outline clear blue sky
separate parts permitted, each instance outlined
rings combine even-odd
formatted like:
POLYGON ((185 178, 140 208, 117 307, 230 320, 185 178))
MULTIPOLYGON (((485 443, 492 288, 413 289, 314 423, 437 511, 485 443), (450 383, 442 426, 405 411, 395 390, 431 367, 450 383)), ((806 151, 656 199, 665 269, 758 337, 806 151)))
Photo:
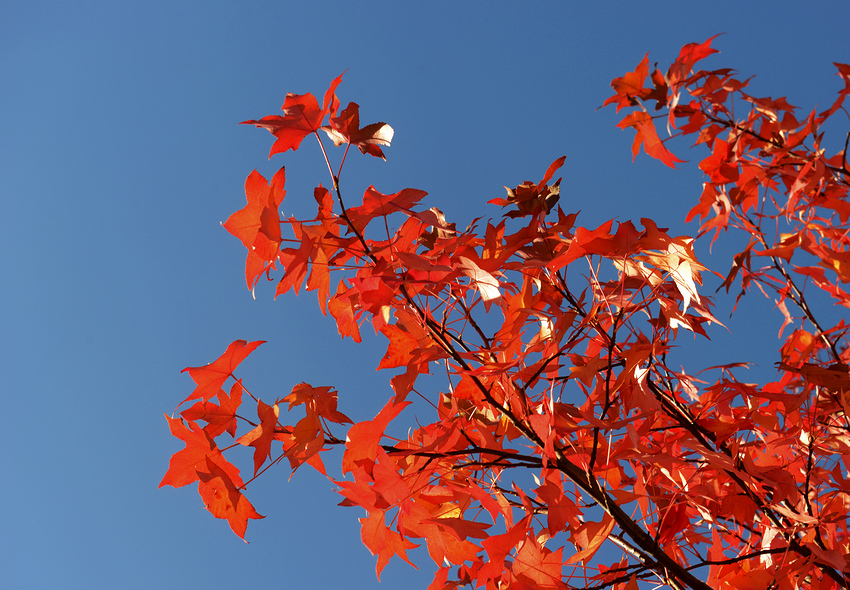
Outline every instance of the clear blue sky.
MULTIPOLYGON (((288 214, 312 211, 312 186, 328 181, 315 145, 267 162, 271 135, 237 122, 278 112, 286 92, 322 94, 332 79, 348 68, 337 94, 361 105, 363 121, 388 121, 397 132, 386 163, 352 153, 342 183, 353 199, 371 183, 386 194, 408 186, 421 189, 461 227, 474 217, 500 215, 484 202, 527 179, 538 181, 552 161, 565 153, 562 206, 583 211, 579 222, 594 227, 609 218, 652 217, 678 234, 695 231, 682 222, 702 189, 694 162, 674 172, 643 156, 631 163, 631 133, 618 130, 613 109, 595 110, 607 98, 610 79, 634 68, 646 52, 666 68, 683 44, 723 33, 709 67, 734 67, 745 76, 757 73, 753 93, 787 97, 806 112, 831 103, 839 86, 831 61, 850 62, 847 0, 816 2, 610 2, 181 2, 51 2, 0 2, 0 360, 4 423, 0 433, 0 588, 219 588, 244 586, 375 589, 374 559, 359 541, 358 510, 341 508, 329 486, 306 467, 287 484, 288 471, 269 472, 249 488, 250 499, 266 519, 249 523, 246 545, 203 509, 195 487, 157 489, 171 454, 183 446, 169 435, 163 413, 172 411, 193 387, 181 368, 213 361, 234 338, 269 340, 242 366, 245 383, 268 398, 286 394, 300 380, 341 389, 341 410, 360 420, 384 404, 390 375, 375 372, 384 344, 373 338, 360 347, 339 340, 334 324, 320 315, 313 296, 272 300, 272 287, 259 289, 255 302, 243 284, 243 246, 218 225, 244 204, 243 180, 254 167, 268 175, 286 162, 289 192, 282 208, 288 214)), ((383 573, 381 588, 424 588, 432 580, 432 564, 419 556, 420 572, 394 561, 383 573)), ((742 343, 717 332, 713 355, 729 363, 731 351, 776 350, 773 326, 762 341, 742 343)))

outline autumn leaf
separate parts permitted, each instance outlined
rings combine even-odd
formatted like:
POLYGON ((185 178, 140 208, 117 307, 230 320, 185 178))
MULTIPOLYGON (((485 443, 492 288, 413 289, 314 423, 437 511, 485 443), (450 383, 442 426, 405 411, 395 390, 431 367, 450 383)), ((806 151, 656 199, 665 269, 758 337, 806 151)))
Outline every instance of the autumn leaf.
POLYGON ((574 502, 564 495, 563 486, 556 475, 553 474, 546 478, 545 482, 535 490, 536 495, 548 507, 547 520, 549 536, 553 537, 566 528, 568 521, 571 529, 579 528, 580 524, 577 517, 578 509, 574 502))
POLYGON ((254 473, 255 475, 268 457, 270 457, 270 445, 275 436, 279 411, 277 404, 270 406, 258 399, 258 407, 257 411, 260 422, 255 428, 238 439, 237 442, 243 445, 254 447, 254 473))
POLYGON ((181 412, 181 416, 188 421, 204 420, 208 423, 203 429, 212 439, 226 431, 234 438, 237 427, 236 412, 241 404, 243 387, 238 381, 232 385, 230 395, 223 390, 219 390, 217 396, 219 400, 219 405, 206 401, 199 401, 189 408, 181 412))
POLYGON ((232 214, 222 226, 239 239, 248 250, 248 257, 246 261, 246 282, 249 289, 253 289, 259 277, 278 257, 281 240, 280 220, 278 210, 285 195, 285 170, 281 167, 269 184, 257 171, 253 171, 246 180, 245 187, 247 203, 243 209, 232 214))
POLYGON ((488 304, 501 296, 498 279, 488 272, 480 267, 471 259, 461 256, 458 260, 460 270, 471 279, 473 285, 479 292, 483 301, 488 304))
POLYGON ((376 567, 376 572, 378 580, 382 571, 392 556, 397 555, 406 561, 415 568, 416 567, 408 558, 406 550, 419 547, 386 526, 383 511, 371 511, 368 517, 359 519, 361 524, 361 538, 364 544, 372 554, 378 556, 376 567))
POLYGON ((341 506, 359 506, 363 508, 368 512, 387 509, 389 506, 382 496, 377 493, 374 487, 374 482, 366 468, 362 466, 360 466, 350 472, 354 480, 333 481, 338 488, 337 492, 345 498, 338 504, 341 506))
POLYGON ((362 205, 349 209, 348 217, 352 225, 362 232, 371 220, 377 217, 390 215, 395 212, 406 212, 428 194, 424 191, 416 189, 404 189, 394 194, 383 194, 370 185, 364 193, 362 205))
POLYGON ((753 250, 753 253, 758 256, 773 256, 781 258, 789 263, 797 249, 801 247, 806 241, 804 237, 797 232, 792 234, 781 234, 779 242, 774 247, 763 250, 753 250))
POLYGON ((280 241, 280 228, 277 211, 285 195, 285 168, 281 168, 274 176, 270 184, 257 170, 252 171, 245 183, 245 189, 247 204, 243 209, 232 214, 223 225, 229 232, 241 240, 245 248, 252 249, 255 245, 257 234, 262 232, 270 241, 280 241), (274 217, 274 221, 269 221, 269 217, 274 217), (271 216, 266 211, 272 212, 271 216))
POLYGON ((265 517, 258 514, 252 505, 237 488, 227 472, 222 469, 215 463, 207 459, 205 472, 199 472, 200 483, 199 492, 206 508, 217 518, 226 519, 234 533, 244 540, 248 519, 261 519, 265 517))
POLYGON ((342 77, 348 70, 346 69, 342 74, 333 80, 323 98, 323 104, 322 111, 334 117, 337 113, 339 106, 339 100, 336 95, 335 92, 342 79, 342 77))
POLYGON ((701 43, 691 43, 684 46, 681 50, 679 55, 670 67, 668 71, 668 77, 671 85, 677 84, 688 76, 696 63, 714 53, 719 52, 715 49, 711 48, 711 42, 719 35, 715 35, 701 43))
POLYGON ((411 489, 407 483, 398 472, 398 468, 394 462, 381 447, 376 448, 376 459, 372 469, 371 477, 373 479, 375 491, 380 494, 389 505, 397 505, 410 497, 411 493, 411 489))
POLYGON ((669 167, 674 168, 676 162, 681 163, 685 161, 678 158, 668 150, 664 146, 657 134, 655 126, 650 115, 643 111, 635 111, 626 116, 617 126, 623 129, 631 126, 637 132, 632 146, 633 160, 637 155, 642 144, 647 155, 660 160, 669 167))
POLYGON ((641 261, 651 265, 660 270, 666 272, 673 281, 683 301, 682 313, 684 314, 692 301, 699 305, 702 303, 696 284, 702 281, 700 271, 706 269, 696 259, 694 255, 691 238, 676 238, 668 241, 664 252, 646 252, 639 255, 641 261))
POLYGON ((275 438, 283 443, 283 451, 289 462, 293 472, 306 462, 323 474, 326 474, 324 465, 318 455, 324 444, 325 438, 319 416, 311 411, 293 427, 285 427, 281 433, 275 435, 275 438))
POLYGON ((612 104, 616 104, 616 113, 625 107, 638 105, 640 100, 656 100, 655 111, 667 105, 668 96, 668 85, 664 77, 658 69, 654 69, 651 76, 652 88, 643 86, 649 73, 648 52, 633 72, 627 72, 624 76, 616 78, 610 83, 616 94, 604 101, 602 107, 612 104))
POLYGON ((225 459, 211 437, 194 422, 189 422, 189 429, 181 419, 170 418, 166 415, 171 433, 185 443, 186 447, 172 456, 170 461, 169 468, 159 485, 161 487, 168 485, 175 487, 181 487, 199 480, 198 471, 207 469, 208 460, 220 466, 230 479, 237 481, 241 484, 239 470, 225 459))
POLYGON ((658 542, 665 545, 674 541, 675 537, 687 527, 690 521, 686 504, 682 502, 676 502, 669 505, 665 511, 661 520, 658 526, 658 542))
POLYGON ((215 362, 199 367, 187 367, 181 372, 188 372, 196 384, 196 388, 191 395, 184 400, 181 404, 194 399, 200 399, 207 401, 218 393, 227 379, 232 376, 234 370, 246 357, 265 341, 248 342, 244 340, 236 340, 230 344, 225 352, 215 362))
POLYGON ((361 342, 361 337, 358 324, 356 319, 358 310, 358 298, 359 292, 346 286, 342 278, 338 285, 336 294, 331 297, 328 303, 328 310, 336 321, 339 334, 343 339, 347 336, 351 337, 357 343, 361 342))
POLYGON ((467 561, 474 561, 482 548, 469 541, 466 537, 482 538, 487 536, 484 530, 488 526, 451 516, 455 511, 444 514, 434 514, 434 510, 442 510, 441 506, 435 506, 420 496, 419 501, 406 503, 406 511, 401 522, 406 533, 414 537, 425 538, 429 555, 435 564, 452 563, 459 565, 467 561))
POLYGON ((514 189, 507 188, 507 199, 493 199, 487 202, 503 207, 513 204, 517 206, 516 210, 509 211, 505 216, 513 218, 522 217, 540 212, 548 213, 553 210, 560 197, 560 178, 551 185, 547 184, 554 174, 565 162, 566 156, 562 156, 552 163, 541 181, 535 184, 528 180, 514 189))
POLYGON ((379 452, 381 439, 387 426, 410 402, 394 403, 391 399, 373 420, 359 422, 350 427, 347 435, 346 448, 342 461, 342 469, 344 474, 354 470, 361 464, 374 464, 379 452))
POLYGON ((380 330, 389 340, 389 345, 386 353, 378 366, 378 370, 390 368, 402 367, 406 367, 413 357, 412 355, 420 346, 418 339, 402 327, 394 324, 388 324, 380 330))
POLYGON ((281 108, 284 112, 283 116, 276 115, 266 116, 259 120, 250 120, 244 121, 239 124, 251 124, 269 130, 277 139, 269 152, 269 156, 289 150, 297 150, 304 138, 308 135, 317 131, 320 127, 324 114, 319 107, 316 99, 312 94, 298 95, 290 93, 286 97, 284 104, 281 108))
POLYGON ((571 540, 580 550, 578 551, 567 560, 567 563, 583 562, 587 563, 596 553, 612 531, 615 524, 614 519, 606 513, 600 522, 591 521, 587 522, 574 532, 571 540))
POLYGON ((521 582, 530 581, 529 587, 544 589, 549 588, 563 588, 562 575, 562 570, 564 566, 564 561, 562 557, 563 546, 553 551, 544 546, 535 537, 527 537, 521 545, 513 562, 512 572, 521 582))
POLYGON ((318 205, 317 219, 321 220, 334 218, 333 211, 333 198, 327 188, 320 185, 314 189, 314 197, 318 205))
POLYGON ((823 112, 818 115, 818 124, 820 125, 840 108, 841 108, 846 97, 850 92, 850 65, 836 62, 832 62, 838 70, 838 75, 841 77, 845 87, 839 92, 839 96, 829 109, 823 112))
POLYGON ((311 133, 316 133, 321 127, 321 123, 325 116, 335 109, 338 103, 335 96, 335 88, 341 82, 342 74, 333 81, 325 96, 323 107, 319 107, 317 100, 312 94, 308 93, 304 95, 288 94, 281 109, 285 112, 283 116, 276 115, 263 117, 262 119, 244 121, 239 124, 252 124, 258 127, 267 129, 277 138, 270 151, 269 156, 289 150, 297 150, 304 138, 311 133))
POLYGON ((635 106, 637 103, 634 98, 643 98, 647 92, 644 86, 644 82, 649 73, 648 52, 635 70, 613 80, 611 85, 615 92, 615 95, 606 99, 602 106, 606 106, 610 104, 616 104, 616 113, 626 106, 635 106))
POLYGON ((482 545, 489 557, 488 562, 482 569, 482 575, 489 577, 496 577, 502 570, 505 559, 526 536, 529 524, 529 517, 525 517, 504 533, 500 535, 491 535, 482 541, 482 545))
POLYGON ((359 120, 359 106, 352 102, 337 117, 329 117, 330 125, 320 127, 337 147, 347 142, 359 148, 362 153, 386 159, 379 146, 389 146, 394 134, 393 128, 385 123, 376 123, 368 125, 361 130, 359 120))
POLYGON ((783 370, 800 374, 811 384, 828 388, 834 391, 850 391, 850 373, 846 365, 842 363, 835 363, 827 367, 821 367, 812 363, 803 363, 801 367, 797 368, 780 361, 777 366, 783 370))
POLYGON ((290 394, 282 400, 289 403, 289 411, 299 405, 305 405, 308 412, 323 418, 339 424, 352 423, 351 419, 337 410, 338 392, 329 386, 315 387, 303 382, 293 387, 290 394))

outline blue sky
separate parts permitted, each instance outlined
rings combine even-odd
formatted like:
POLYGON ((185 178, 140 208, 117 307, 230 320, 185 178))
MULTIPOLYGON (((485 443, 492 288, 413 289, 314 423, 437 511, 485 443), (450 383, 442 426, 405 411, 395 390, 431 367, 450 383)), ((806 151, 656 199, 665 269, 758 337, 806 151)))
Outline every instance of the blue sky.
MULTIPOLYGON (((340 498, 307 467, 287 483, 288 471, 269 472, 249 488, 250 499, 266 519, 249 523, 246 545, 203 509, 195 488, 157 489, 171 454, 180 448, 163 419, 192 389, 181 368, 213 361, 236 338, 268 340, 242 367, 246 385, 268 398, 286 394, 299 381, 339 387, 342 411, 362 420, 386 402, 389 375, 373 371, 383 353, 383 342, 367 338, 362 346, 340 341, 333 323, 319 314, 313 295, 272 299, 273 287, 258 288, 256 302, 243 285, 244 248, 218 224, 244 205, 243 180, 255 168, 267 176, 286 162, 288 191, 284 212, 311 215, 312 187, 328 180, 315 145, 267 161, 271 135, 237 122, 278 112, 286 92, 323 94, 331 80, 348 68, 337 95, 360 104, 364 122, 387 121, 397 132, 386 163, 351 153, 342 184, 352 198, 372 183, 385 194, 410 186, 430 192, 426 206, 438 206, 461 227, 475 217, 500 215, 487 201, 525 180, 539 180, 552 160, 565 154, 562 207, 581 211, 580 222, 593 227, 609 219, 651 217, 677 234, 695 231, 682 220, 702 190, 695 154, 678 153, 692 161, 674 172, 643 156, 631 163, 631 132, 619 131, 613 108, 599 110, 612 78, 634 68, 646 52, 665 69, 682 45, 722 33, 709 67, 734 67, 744 76, 757 74, 752 93, 786 97, 805 112, 831 103, 839 87, 832 61, 850 62, 846 31, 850 3, 826 0, 805 11, 799 2, 624 3, 532 2, 41 2, 0 3, 0 315, 5 426, 0 430, 0 586, 5 588, 220 587, 238 584, 317 588, 425 588, 432 578, 430 561, 419 558, 420 571, 393 561, 376 582, 373 558, 359 541, 358 511, 335 506, 340 498)), ((714 344, 691 353, 730 362, 765 349, 768 368, 777 344, 772 326, 757 343, 713 332, 714 344)), ((751 339, 746 304, 740 320, 751 339)), ((762 322, 782 323, 778 314, 766 314, 762 322)))

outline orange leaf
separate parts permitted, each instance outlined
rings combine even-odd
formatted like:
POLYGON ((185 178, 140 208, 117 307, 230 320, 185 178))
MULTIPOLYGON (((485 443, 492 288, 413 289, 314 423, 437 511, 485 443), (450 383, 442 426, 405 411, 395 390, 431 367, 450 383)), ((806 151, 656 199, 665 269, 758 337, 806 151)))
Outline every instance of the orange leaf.
POLYGON ((577 531, 572 535, 572 542, 578 547, 582 547, 582 549, 569 558, 566 563, 575 563, 581 561, 586 562, 591 559, 608 537, 613 528, 615 523, 612 517, 606 513, 601 522, 587 522, 577 531))
POLYGON ((562 156, 552 163, 541 181, 536 184, 530 181, 526 181, 514 189, 506 188, 508 194, 506 199, 493 199, 487 202, 504 207, 512 204, 517 206, 516 210, 510 211, 504 215, 511 218, 522 217, 543 212, 548 214, 556 205, 560 197, 560 178, 551 185, 547 184, 554 174, 564 164, 566 156, 562 156))
POLYGON ((419 343, 416 337, 409 333, 400 326, 393 324, 387 324, 381 328, 381 331, 390 341, 386 354, 382 359, 378 367, 378 370, 389 368, 403 367, 408 365, 412 357, 412 353, 419 348, 419 343))
POLYGON ((180 372, 188 372, 196 384, 196 388, 191 395, 184 400, 181 404, 194 399, 200 399, 207 401, 218 393, 224 383, 232 374, 236 367, 254 350, 266 341, 248 342, 244 340, 236 340, 230 344, 225 352, 215 362, 199 367, 187 367, 180 372))
POLYGON ((279 409, 277 405, 270 406, 258 399, 258 416, 260 420, 260 424, 237 440, 242 445, 254 447, 254 475, 270 455, 270 446, 275 435, 275 431, 279 414, 279 409))
POLYGON ((208 423, 203 429, 212 439, 224 432, 228 432, 233 438, 237 429, 236 412, 241 404, 242 390, 241 383, 235 382, 231 388, 230 397, 223 390, 219 390, 218 395, 220 405, 202 401, 197 402, 189 408, 181 412, 181 416, 188 421, 204 420, 208 423))
POLYGON ((359 294, 357 290, 348 288, 342 278, 338 285, 336 294, 328 301, 328 310, 336 321, 339 334, 343 339, 346 335, 350 337, 356 342, 361 342, 361 337, 356 319, 359 294))
POLYGON ((251 120, 245 121, 239 124, 251 124, 269 130, 277 139, 272 146, 269 156, 292 149, 297 150, 302 140, 311 133, 315 133, 320 127, 322 121, 326 115, 336 110, 338 103, 334 92, 336 87, 340 82, 343 75, 339 75, 332 83, 325 95, 323 106, 320 110, 316 97, 309 93, 304 95, 288 94, 281 109, 285 112, 283 116, 276 115, 264 117, 259 120, 251 120))
POLYGON ((529 525, 530 516, 527 516, 503 534, 499 535, 493 535, 483 540, 482 545, 489 557, 486 564, 481 568, 481 575, 487 577, 495 578, 499 576, 504 568, 504 561, 508 554, 525 538, 529 525))
POLYGON ((293 472, 305 462, 311 465, 323 474, 325 473, 324 466, 318 455, 324 444, 324 435, 319 417, 315 413, 309 412, 293 427, 288 428, 282 433, 275 435, 275 439, 283 441, 283 450, 290 463, 293 472))
POLYGON ((777 364, 780 369, 800 374, 811 384, 827 388, 833 391, 850 391, 850 374, 846 365, 839 363, 835 363, 825 368, 806 362, 800 368, 796 368, 785 363, 781 362, 777 364))
POLYGON ((386 159, 379 146, 389 146, 393 137, 394 131, 388 124, 382 122, 369 125, 361 129, 359 121, 359 106, 352 102, 338 116, 330 118, 330 125, 321 128, 333 142, 337 146, 347 143, 354 145, 363 153, 386 159))
POLYGON ((403 537, 398 533, 387 528, 385 524, 384 511, 371 511, 368 517, 359 519, 361 526, 361 538, 363 542, 373 555, 377 555, 376 573, 379 581, 382 571, 392 556, 397 555, 416 568, 406 554, 406 550, 419 547, 403 537))
POLYGON ((281 234, 277 211, 285 196, 285 169, 281 168, 274 176, 270 184, 255 170, 246 178, 245 189, 247 204, 243 209, 232 214, 223 225, 229 232, 240 239, 246 248, 251 249, 259 232, 263 232, 270 240, 280 241, 281 234))
POLYGON ((246 265, 246 281, 249 289, 253 288, 258 278, 277 258, 281 240, 280 220, 278 209, 285 195, 285 171, 282 167, 269 184, 257 171, 253 171, 246 180, 245 187, 247 205, 242 209, 232 214, 222 226, 239 239, 248 250, 246 265))
POLYGON ((342 461, 342 468, 343 474, 355 470, 360 463, 374 464, 380 449, 380 441, 387 426, 410 402, 395 403, 391 399, 372 421, 359 422, 350 427, 347 436, 345 452, 342 461))
POLYGON ((529 580, 534 584, 529 587, 544 589, 549 588, 563 588, 562 579, 562 570, 564 565, 562 555, 563 547, 559 548, 554 552, 545 547, 540 545, 535 537, 528 537, 522 544, 516 554, 511 572, 521 581, 529 580))
POLYGON ((194 422, 189 422, 190 429, 186 427, 183 420, 170 418, 166 415, 171 434, 184 442, 186 447, 172 456, 170 461, 169 468, 158 486, 170 485, 174 487, 181 487, 199 480, 198 469, 206 469, 208 459, 220 466, 232 480, 237 481, 241 485, 239 470, 225 459, 210 436, 205 432, 194 422))
POLYGON ((282 400, 289 403, 289 410, 298 405, 307 405, 307 411, 336 423, 353 423, 347 416, 337 411, 338 393, 331 386, 315 387, 303 382, 293 387, 290 394, 282 400))
POLYGON ((616 111, 619 112, 623 107, 636 105, 635 97, 643 98, 646 91, 644 87, 644 82, 649 73, 648 52, 635 70, 613 80, 611 85, 615 92, 614 96, 608 98, 602 105, 607 106, 608 104, 617 103, 616 111))
POLYGON ((199 492, 207 509, 217 518, 226 519, 231 528, 239 537, 244 539, 248 519, 260 519, 265 517, 258 514, 252 505, 237 488, 227 473, 213 462, 207 459, 207 472, 200 472, 199 492))
POLYGON ((635 111, 626 116, 617 126, 623 129, 630 127, 635 128, 636 134, 632 149, 634 159, 638 153, 642 144, 648 156, 661 160, 668 167, 675 168, 675 162, 681 163, 685 161, 679 159, 664 147, 663 143, 658 136, 652 118, 646 112, 640 111, 635 111))
POLYGON ((362 205, 348 209, 348 216, 352 225, 361 231, 368 225, 371 220, 377 217, 390 215, 395 212, 406 212, 428 194, 424 191, 410 188, 405 189, 393 194, 383 194, 376 190, 371 184, 364 193, 362 205))
POLYGON ((687 77, 692 70, 694 65, 699 61, 718 51, 711 48, 711 42, 719 35, 715 35, 710 38, 701 44, 695 43, 691 43, 686 45, 682 48, 678 57, 668 70, 668 77, 671 85, 674 85, 687 77))
POLYGON ((538 487, 535 492, 538 497, 547 507, 547 522, 549 535, 553 537, 564 529, 568 522, 571 529, 578 528, 580 524, 578 517, 580 510, 574 502, 564 495, 563 486, 555 471, 550 473, 544 484, 538 487))

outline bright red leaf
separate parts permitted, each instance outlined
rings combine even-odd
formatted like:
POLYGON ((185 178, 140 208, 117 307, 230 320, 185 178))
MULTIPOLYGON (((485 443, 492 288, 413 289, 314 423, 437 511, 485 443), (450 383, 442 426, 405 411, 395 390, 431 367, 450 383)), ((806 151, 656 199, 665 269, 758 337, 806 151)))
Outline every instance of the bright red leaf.
POLYGON ((254 447, 254 473, 256 474, 267 458, 270 458, 270 451, 271 443, 275 436, 279 412, 277 404, 270 406, 258 399, 258 407, 257 412, 260 422, 255 428, 244 435, 237 440, 240 444, 254 447))
POLYGON ((320 108, 315 97, 309 93, 304 95, 288 94, 282 107, 284 115, 266 116, 259 120, 248 120, 240 124, 251 124, 269 130, 277 139, 272 146, 269 156, 289 150, 297 150, 302 140, 311 133, 316 133, 320 127, 324 117, 337 108, 338 102, 335 96, 336 86, 340 83, 342 74, 333 81, 325 96, 323 107, 320 108))
POLYGON ((391 557, 397 555, 415 567, 408 557, 406 551, 419 546, 404 538, 398 533, 390 529, 386 526, 383 512, 373 510, 368 517, 359 519, 361 523, 361 537, 364 544, 373 555, 377 555, 378 559, 376 567, 376 573, 378 578, 391 557))
POLYGON ((239 470, 225 459, 210 436, 205 432, 194 422, 189 422, 189 429, 182 420, 170 418, 166 415, 172 435, 183 441, 187 446, 172 456, 168 470, 158 486, 170 485, 174 487, 181 487, 199 480, 199 472, 207 469, 208 460, 218 465, 228 476, 231 480, 236 481, 241 485, 239 470))
POLYGON ((632 146, 633 160, 637 155, 642 144, 646 154, 660 160, 669 167, 674 168, 676 162, 684 162, 665 148, 663 143, 658 136, 654 123, 650 115, 643 111, 635 111, 625 117, 617 126, 623 128, 632 127, 636 133, 635 139, 632 146))
POLYGON ((236 340, 230 344, 225 352, 215 362, 199 367, 187 367, 181 372, 188 372, 196 384, 196 388, 191 395, 184 400, 181 404, 194 399, 200 399, 207 401, 218 393, 227 379, 232 376, 235 369, 246 357, 265 341, 248 342, 244 340, 236 340))
POLYGON ((223 389, 218 391, 219 406, 208 401, 199 401, 189 408, 181 412, 181 416, 188 421, 204 420, 208 423, 203 429, 212 439, 227 431, 234 438, 237 427, 236 413, 241 404, 242 394, 243 389, 241 383, 237 382, 232 385, 229 396, 223 389))
POLYGON ((376 123, 368 125, 361 130, 359 120, 359 106, 355 103, 351 103, 338 116, 330 117, 330 124, 321 128, 337 147, 347 142, 359 148, 362 153, 386 159, 379 146, 390 146, 394 133, 392 127, 385 123, 376 123))
POLYGON ((256 512, 251 504, 237 488, 227 473, 215 463, 207 459, 206 472, 199 472, 200 482, 199 491, 205 506, 216 518, 226 519, 231 528, 239 537, 244 539, 248 519, 260 519, 265 517, 256 512))

